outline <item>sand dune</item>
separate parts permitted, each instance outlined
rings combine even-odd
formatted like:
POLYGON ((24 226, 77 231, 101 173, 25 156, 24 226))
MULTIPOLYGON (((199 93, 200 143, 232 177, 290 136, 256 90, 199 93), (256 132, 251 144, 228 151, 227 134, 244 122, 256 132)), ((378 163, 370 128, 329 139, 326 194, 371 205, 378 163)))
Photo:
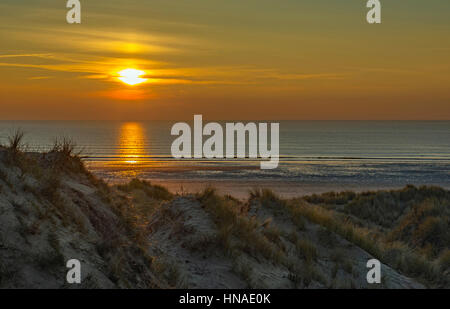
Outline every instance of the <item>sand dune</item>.
POLYGON ((413 199, 423 204, 427 199, 420 200, 419 195, 441 201, 447 216, 449 192, 441 189, 412 188, 396 191, 404 200, 396 202, 394 192, 372 193, 392 196, 398 215, 390 218, 388 223, 358 213, 355 202, 368 194, 332 194, 285 200, 268 190, 254 190, 244 201, 219 194, 210 188, 196 194, 172 194, 164 187, 137 180, 125 185, 108 185, 88 172, 79 159, 61 151, 56 151, 45 154, 27 153, 0 147, 0 288, 11 288, 228 288, 404 288, 449 287, 448 244, 429 239, 423 244, 417 243, 414 237, 402 234, 390 242, 388 240, 415 208, 413 199), (82 285, 70 285, 65 282, 66 271, 65 262, 74 258, 82 262, 82 285), (380 285, 369 285, 366 280, 366 261, 373 258, 381 259, 383 279, 380 285), (427 253, 426 248, 434 245, 436 250, 427 253))

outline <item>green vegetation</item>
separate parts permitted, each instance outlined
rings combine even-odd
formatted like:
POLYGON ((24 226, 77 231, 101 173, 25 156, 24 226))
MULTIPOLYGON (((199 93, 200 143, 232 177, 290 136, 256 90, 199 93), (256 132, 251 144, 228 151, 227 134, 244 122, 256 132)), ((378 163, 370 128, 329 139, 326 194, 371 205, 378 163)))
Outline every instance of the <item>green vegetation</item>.
POLYGON ((315 195, 290 201, 312 222, 319 224, 354 243, 382 261, 408 275, 422 280, 430 285, 445 286, 450 283, 450 276, 438 272, 439 266, 444 269, 450 245, 450 192, 436 187, 423 187, 417 188, 411 185, 399 191, 366 192, 361 194, 352 194, 345 192, 340 194, 330 193, 322 195, 315 195))
POLYGON ((139 190, 143 191, 148 197, 158 200, 170 200, 173 198, 173 194, 169 192, 166 188, 158 185, 153 185, 147 181, 137 179, 133 179, 127 184, 118 186, 118 189, 125 192, 130 193, 134 191, 139 190))
MULTIPOLYGON (((265 258, 279 263, 282 256, 280 248, 273 244, 267 236, 258 232, 258 228, 262 226, 262 223, 245 215, 246 213, 245 207, 235 200, 219 196, 213 188, 207 188, 201 193, 197 195, 197 198, 213 218, 221 232, 221 242, 228 245, 232 243, 235 247, 257 258, 261 255, 265 258)), ((233 255, 233 248, 228 248, 229 252, 233 255)), ((273 237, 273 231, 269 237, 273 237)))

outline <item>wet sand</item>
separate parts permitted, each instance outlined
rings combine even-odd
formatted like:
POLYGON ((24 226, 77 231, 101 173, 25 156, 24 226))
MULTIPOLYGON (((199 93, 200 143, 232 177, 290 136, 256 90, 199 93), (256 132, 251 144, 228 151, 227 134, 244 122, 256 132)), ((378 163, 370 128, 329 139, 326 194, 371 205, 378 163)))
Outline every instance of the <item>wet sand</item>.
MULTIPOLYGON (((263 189, 270 189, 284 198, 293 198, 307 195, 324 193, 333 191, 337 192, 344 191, 362 192, 366 191, 389 190, 401 189, 407 185, 367 184, 363 185, 359 184, 347 184, 311 183, 288 182, 282 181, 265 181, 259 180, 255 181, 223 180, 207 180, 165 179, 147 179, 153 184, 161 185, 169 189, 171 192, 179 194, 186 193, 194 193, 199 192, 208 187, 213 187, 217 189, 220 194, 228 194, 239 199, 246 199, 249 195, 249 191, 256 188, 263 189)), ((115 184, 125 182, 122 180, 108 180, 109 183, 115 184)))
POLYGON ((307 195, 329 192, 352 191, 357 192, 384 190, 394 190, 403 188, 409 184, 418 186, 425 185, 429 186, 434 185, 450 189, 449 183, 417 182, 408 178, 384 179, 377 178, 351 179, 322 178, 318 181, 312 181, 306 178, 298 178, 294 181, 281 178, 262 179, 258 177, 239 177, 240 171, 258 170, 256 166, 237 166, 230 164, 225 164, 221 166, 200 166, 180 165, 176 166, 171 162, 166 164, 159 162, 140 164, 117 162, 87 162, 87 167, 94 174, 111 184, 121 184, 137 178, 149 181, 153 184, 157 184, 167 187, 172 193, 195 193, 201 191, 209 186, 216 188, 220 194, 228 194, 240 199, 247 198, 250 190, 255 188, 264 189, 270 189, 284 198, 292 198, 307 195), (235 172, 232 179, 229 173, 223 178, 221 176, 204 178, 198 175, 190 174, 190 172, 206 172, 210 173, 219 172, 235 172))

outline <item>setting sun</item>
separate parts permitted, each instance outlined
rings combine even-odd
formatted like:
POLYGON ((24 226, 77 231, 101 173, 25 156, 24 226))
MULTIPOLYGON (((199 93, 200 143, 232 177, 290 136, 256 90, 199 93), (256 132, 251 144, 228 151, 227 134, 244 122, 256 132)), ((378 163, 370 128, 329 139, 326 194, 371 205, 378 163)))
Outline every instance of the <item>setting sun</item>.
POLYGON ((126 69, 119 72, 118 73, 120 76, 117 78, 121 81, 129 85, 136 85, 144 82, 148 80, 145 78, 139 77, 141 76, 145 74, 147 74, 143 71, 134 69, 129 68, 131 69, 126 69))

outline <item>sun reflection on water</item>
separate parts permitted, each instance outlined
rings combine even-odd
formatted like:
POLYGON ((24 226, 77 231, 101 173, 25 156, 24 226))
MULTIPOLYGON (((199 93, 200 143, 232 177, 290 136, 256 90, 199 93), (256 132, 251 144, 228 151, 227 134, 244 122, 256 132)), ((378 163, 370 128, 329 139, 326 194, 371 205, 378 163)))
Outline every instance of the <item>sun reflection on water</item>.
POLYGON ((128 122, 123 124, 120 128, 119 146, 119 151, 120 161, 124 163, 131 164, 137 164, 145 157, 146 153, 145 149, 146 143, 146 137, 145 132, 141 124, 137 122, 128 122))

